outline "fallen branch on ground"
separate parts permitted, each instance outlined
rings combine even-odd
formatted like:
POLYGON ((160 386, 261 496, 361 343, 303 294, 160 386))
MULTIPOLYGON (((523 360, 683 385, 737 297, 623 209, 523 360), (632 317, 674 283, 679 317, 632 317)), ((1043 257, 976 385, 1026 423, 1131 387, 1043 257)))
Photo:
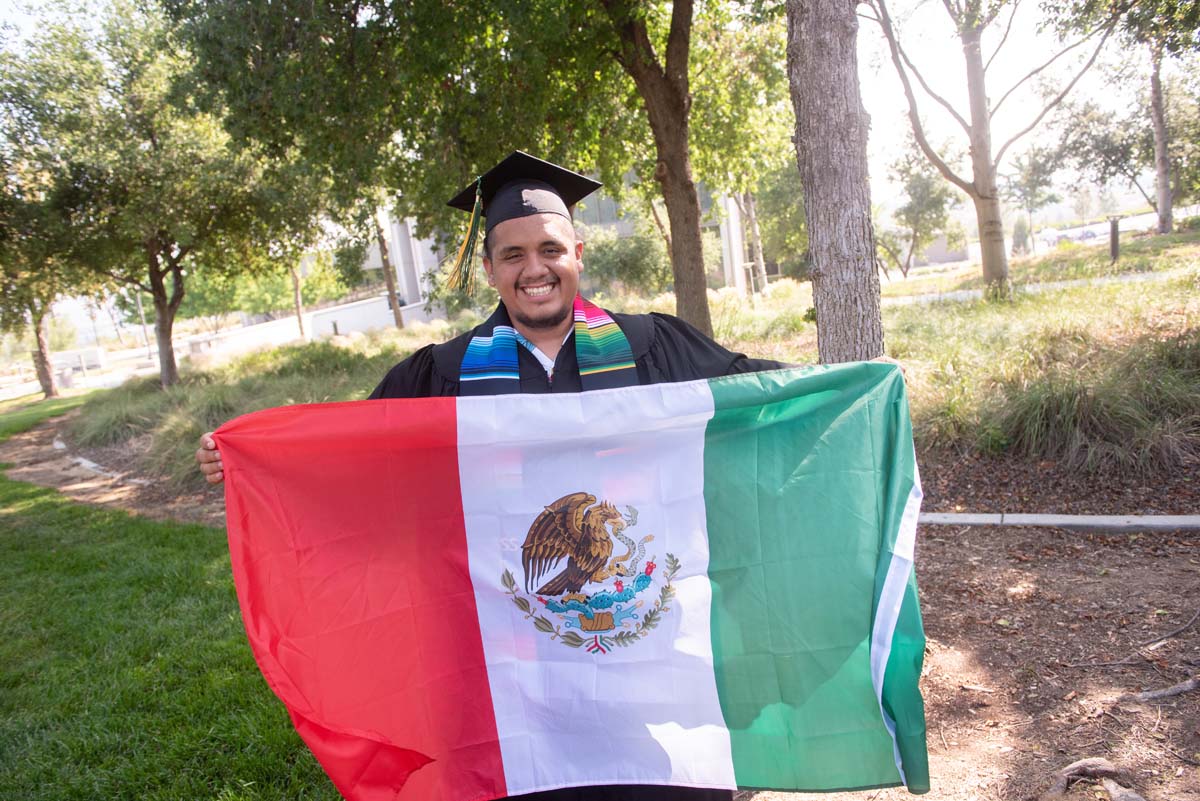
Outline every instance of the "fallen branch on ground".
POLYGON ((1178 695, 1200 688, 1200 677, 1194 677, 1186 681, 1163 689, 1123 695, 1117 701, 1147 702, 1178 695))
POLYGON ((1063 667, 1074 668, 1132 666, 1142 664, 1137 661, 1136 657, 1140 657, 1148 662, 1152 661, 1140 649, 1153 650, 1159 644, 1174 637, 1190 628, 1200 617, 1200 609, 1183 625, 1161 636, 1139 643, 1135 647, 1135 651, 1120 661, 1106 662, 1078 663, 1060 663, 1063 667))
POLYGON ((1038 797, 1038 801, 1057 801, 1064 798, 1069 786, 1073 783, 1082 779, 1104 780, 1104 786, 1113 801, 1145 801, 1140 795, 1118 783, 1117 779, 1130 781, 1128 774, 1104 758, 1087 758, 1072 763, 1059 771, 1050 787, 1038 797), (1109 783, 1114 786, 1110 790, 1109 783))
POLYGON ((1200 617, 1200 608, 1196 613, 1184 624, 1176 629, 1161 636, 1138 644, 1137 648, 1149 646, 1171 638, 1185 631, 1193 625, 1200 617))

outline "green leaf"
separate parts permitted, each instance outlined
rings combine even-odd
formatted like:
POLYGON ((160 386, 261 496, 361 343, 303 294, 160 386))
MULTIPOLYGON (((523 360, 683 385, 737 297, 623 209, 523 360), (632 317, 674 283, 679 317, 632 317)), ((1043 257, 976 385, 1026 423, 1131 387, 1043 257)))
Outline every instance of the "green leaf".
POLYGON ((585 640, 580 635, 573 631, 568 631, 560 635, 561 640, 564 644, 574 648, 579 648, 584 644, 585 640))
POLYGON ((554 626, 550 620, 542 616, 537 616, 534 620, 535 627, 540 631, 547 633, 554 633, 554 626))
POLYGON ((531 612, 531 604, 527 599, 521 596, 514 596, 514 602, 523 613, 530 614, 531 612))

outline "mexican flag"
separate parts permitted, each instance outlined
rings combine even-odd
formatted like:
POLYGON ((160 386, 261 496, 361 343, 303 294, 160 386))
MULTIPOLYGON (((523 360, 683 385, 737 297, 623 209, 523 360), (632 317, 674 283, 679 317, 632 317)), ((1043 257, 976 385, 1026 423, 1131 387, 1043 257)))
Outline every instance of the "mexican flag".
POLYGON ((929 790, 922 700, 918 688, 924 642, 912 568, 920 494, 903 379, 894 365, 864 362, 576 394, 370 401, 272 409, 239 417, 215 434, 226 468, 228 532, 236 587, 250 644, 264 676, 338 789, 350 800, 478 801, 567 786, 648 784, 733 789, 833 790, 905 784, 915 794, 929 790))

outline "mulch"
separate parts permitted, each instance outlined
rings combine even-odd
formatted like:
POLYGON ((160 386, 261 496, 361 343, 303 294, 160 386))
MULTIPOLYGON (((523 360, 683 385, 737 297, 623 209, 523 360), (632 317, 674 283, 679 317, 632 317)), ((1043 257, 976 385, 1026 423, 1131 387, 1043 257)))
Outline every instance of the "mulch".
POLYGON ((993 456, 947 449, 918 449, 918 460, 925 497, 921 510, 931 512, 1077 514, 1118 515, 1173 515, 1200 514, 1200 464, 1186 466, 1174 474, 1147 476, 1130 473, 1087 474, 1066 469, 1061 463, 1050 461, 1036 462, 1012 456, 993 456))

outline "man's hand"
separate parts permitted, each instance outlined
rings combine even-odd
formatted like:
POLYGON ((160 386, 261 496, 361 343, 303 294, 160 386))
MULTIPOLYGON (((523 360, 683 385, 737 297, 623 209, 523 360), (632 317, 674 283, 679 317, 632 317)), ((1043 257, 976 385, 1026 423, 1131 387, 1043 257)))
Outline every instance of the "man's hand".
POLYGON ((220 453, 212 436, 212 431, 202 435, 200 439, 200 447, 196 453, 196 460, 208 483, 213 484, 219 484, 224 480, 223 465, 220 453))

